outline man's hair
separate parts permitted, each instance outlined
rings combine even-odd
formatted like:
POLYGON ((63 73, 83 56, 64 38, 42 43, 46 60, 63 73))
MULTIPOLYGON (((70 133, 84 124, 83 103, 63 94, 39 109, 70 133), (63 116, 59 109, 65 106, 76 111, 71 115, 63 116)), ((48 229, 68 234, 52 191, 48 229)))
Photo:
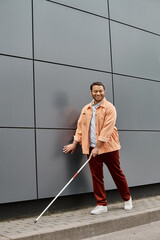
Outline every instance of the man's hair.
POLYGON ((101 82, 94 82, 90 85, 90 89, 92 92, 92 88, 94 85, 103 86, 103 87, 105 91, 105 87, 103 83, 101 82))

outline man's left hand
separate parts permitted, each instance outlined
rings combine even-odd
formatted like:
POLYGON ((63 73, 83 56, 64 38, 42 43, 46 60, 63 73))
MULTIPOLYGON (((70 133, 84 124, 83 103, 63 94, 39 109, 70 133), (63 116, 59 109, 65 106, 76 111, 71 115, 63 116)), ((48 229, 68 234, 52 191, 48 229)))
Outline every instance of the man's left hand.
POLYGON ((94 158, 97 154, 98 156, 99 150, 96 146, 94 149, 93 147, 93 151, 92 149, 91 153, 94 158))

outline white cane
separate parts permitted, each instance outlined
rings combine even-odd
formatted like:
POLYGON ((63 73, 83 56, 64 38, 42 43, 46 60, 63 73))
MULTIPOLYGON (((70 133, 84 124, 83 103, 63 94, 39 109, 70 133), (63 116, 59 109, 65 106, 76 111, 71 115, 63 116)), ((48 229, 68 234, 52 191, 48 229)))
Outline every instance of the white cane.
POLYGON ((57 195, 50 203, 39 216, 39 218, 38 216, 34 222, 35 223, 37 223, 40 218, 48 209, 58 197, 66 188, 78 174, 85 166, 90 160, 92 156, 91 154, 90 156, 87 160, 82 166, 70 180, 64 187, 57 195))

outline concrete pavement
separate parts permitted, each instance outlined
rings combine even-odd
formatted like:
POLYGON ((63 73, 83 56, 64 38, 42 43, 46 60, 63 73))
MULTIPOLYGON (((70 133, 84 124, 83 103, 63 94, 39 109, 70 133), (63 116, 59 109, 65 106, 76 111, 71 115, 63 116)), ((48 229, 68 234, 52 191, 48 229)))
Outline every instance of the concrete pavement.
POLYGON ((147 224, 131 228, 119 231, 112 233, 107 234, 89 238, 85 239, 86 240, 123 240, 129 239, 130 240, 160 240, 160 221, 156 221, 158 222, 154 222, 147 224))
POLYGON ((34 222, 35 218, 34 217, 16 220, 4 221, 0 223, 0 240, 44 240, 59 240, 66 239, 64 240, 92 239, 92 237, 108 234, 107 237, 108 239, 109 234, 118 231, 134 227, 145 224, 149 224, 152 222, 160 221, 160 196, 153 197, 136 200, 133 199, 134 208, 130 211, 125 211, 123 208, 123 202, 108 205, 108 212, 100 215, 95 216, 90 214, 91 208, 86 208, 79 210, 65 212, 42 216, 36 224, 34 222))

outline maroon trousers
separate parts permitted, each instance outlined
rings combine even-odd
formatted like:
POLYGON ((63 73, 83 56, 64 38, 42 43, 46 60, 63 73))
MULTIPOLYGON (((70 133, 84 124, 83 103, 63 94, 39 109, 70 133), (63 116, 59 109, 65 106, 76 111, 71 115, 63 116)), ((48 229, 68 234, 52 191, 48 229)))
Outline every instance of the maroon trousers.
POLYGON ((92 157, 90 161, 89 160, 89 165, 92 177, 93 186, 94 194, 97 200, 97 205, 107 205, 106 193, 105 192, 103 177, 103 163, 107 166, 110 173, 119 191, 121 196, 124 201, 128 201, 130 198, 130 193, 127 182, 125 176, 122 171, 120 166, 119 155, 119 150, 115 151, 98 155, 96 157, 92 157))

